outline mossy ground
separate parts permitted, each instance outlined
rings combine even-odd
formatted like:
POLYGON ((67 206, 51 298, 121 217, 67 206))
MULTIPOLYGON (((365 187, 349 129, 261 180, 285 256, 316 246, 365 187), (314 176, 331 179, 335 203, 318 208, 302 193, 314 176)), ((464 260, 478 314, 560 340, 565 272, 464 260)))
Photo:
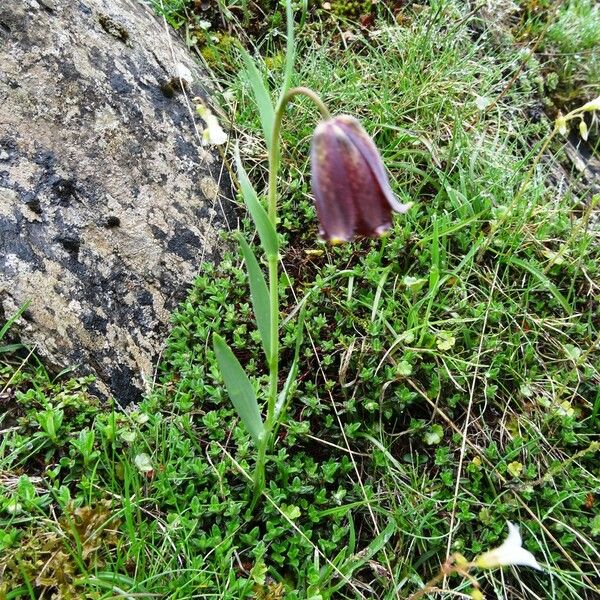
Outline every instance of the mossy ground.
MULTIPOLYGON (((558 138, 536 165, 536 156, 553 123, 546 115, 600 94, 597 68, 584 61, 570 67, 566 43, 592 54, 600 51, 600 39, 579 39, 571 19, 584 18, 586 31, 600 28, 600 14, 584 1, 566 3, 546 26, 552 3, 509 5, 502 19, 490 20, 466 3, 447 0, 390 11, 381 5, 377 22, 363 31, 313 9, 299 33, 297 83, 317 89, 334 112, 358 115, 381 149, 399 199, 416 203, 384 239, 330 248, 319 242, 309 186, 308 147, 316 116, 303 100, 293 104, 285 121, 281 208, 283 377, 295 349, 297 305, 306 297, 306 329, 292 402, 269 457, 267 490, 257 510, 249 514, 254 449, 227 398, 209 342, 213 331, 223 334, 262 390, 266 380, 243 265, 234 250, 217 266, 205 265, 188 297, 173 316, 173 329, 153 393, 134 411, 122 413, 101 405, 86 392, 87 381, 52 377, 36 362, 1 346, 0 399, 3 415, 0 445, 0 598, 407 598, 437 571, 449 551, 470 557, 502 542, 508 520, 521 524, 525 545, 545 566, 544 574, 524 569, 489 572, 478 577, 487 598, 598 598, 600 581, 600 348, 600 232, 594 206, 599 201, 571 168, 558 138), (539 57, 523 51, 523 40, 545 31, 539 57), (571 89, 569 97, 547 99, 557 89, 571 89)), ((233 44, 227 45, 225 61, 210 61, 251 178, 260 189, 266 177, 258 117, 233 44)), ((278 81, 279 43, 274 35, 255 40, 271 69, 269 82, 278 81)), ((435 597, 448 598, 470 590, 470 582, 452 577, 435 597)), ((163 6, 186 23, 186 4, 164 1, 163 6)), ((598 152, 598 130, 591 130, 590 149, 598 152)), ((252 239, 250 221, 242 219, 243 230, 252 239)))

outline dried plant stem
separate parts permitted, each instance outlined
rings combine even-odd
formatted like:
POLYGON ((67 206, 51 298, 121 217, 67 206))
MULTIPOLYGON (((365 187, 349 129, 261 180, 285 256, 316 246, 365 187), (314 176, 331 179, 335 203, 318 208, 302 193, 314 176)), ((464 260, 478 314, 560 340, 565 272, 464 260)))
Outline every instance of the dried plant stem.
POLYGON ((438 588, 438 584, 447 577, 453 574, 459 574, 465 578, 469 579, 474 588, 479 588, 479 582, 468 571, 473 567, 473 563, 459 560, 460 555, 452 555, 441 565, 439 573, 427 582, 425 586, 410 596, 407 600, 417 600, 428 593, 442 591, 438 588))
POLYGON ((413 594, 407 600, 417 600, 437 588, 438 583, 442 581, 446 577, 451 574, 456 570, 453 564, 453 558, 449 557, 441 567, 439 573, 427 582, 424 587, 413 594))

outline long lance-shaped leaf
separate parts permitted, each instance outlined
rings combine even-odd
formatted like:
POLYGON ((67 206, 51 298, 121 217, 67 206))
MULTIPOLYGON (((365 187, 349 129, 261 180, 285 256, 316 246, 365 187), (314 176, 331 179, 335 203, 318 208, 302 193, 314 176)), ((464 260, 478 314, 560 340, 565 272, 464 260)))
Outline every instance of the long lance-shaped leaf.
POLYGON ((274 118, 275 120, 275 111, 268 90, 260 73, 254 61, 247 51, 242 48, 240 50, 245 64, 247 77, 251 86, 258 109, 263 131, 268 148, 270 148, 272 141, 274 118))
POLYGON ((259 332, 268 363, 270 363, 271 357, 271 334, 270 311, 270 302, 269 293, 263 272, 251 248, 241 234, 238 236, 241 248, 247 267, 250 289, 252 303, 259 332))
POLYGON ((229 395, 232 402, 240 418, 251 435, 257 447, 264 432, 264 427, 255 393, 247 376, 237 359, 223 338, 215 333, 213 337, 213 346, 217 361, 229 395))
POLYGON ((246 205, 254 222, 260 238, 262 246, 266 254, 270 257, 277 256, 278 250, 278 242, 276 233, 274 227, 270 221, 267 213, 258 199, 256 192, 253 187, 242 164, 238 148, 235 149, 235 159, 241 191, 246 205))

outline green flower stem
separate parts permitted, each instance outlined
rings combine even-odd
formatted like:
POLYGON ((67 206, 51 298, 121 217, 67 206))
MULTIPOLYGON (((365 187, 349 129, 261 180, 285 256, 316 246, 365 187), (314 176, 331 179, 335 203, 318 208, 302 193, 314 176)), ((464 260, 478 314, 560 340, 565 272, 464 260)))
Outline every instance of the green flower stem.
MULTIPOLYGON (((254 497, 252 508, 256 505, 257 501, 265 486, 265 470, 267 449, 272 442, 272 432, 275 425, 275 409, 278 392, 279 358, 279 293, 278 256, 268 256, 270 312, 271 355, 269 359, 269 386, 267 404, 267 413, 264 428, 264 434, 259 443, 254 480, 254 497)), ((268 217, 276 231, 277 216, 277 180, 280 164, 280 135, 283 116, 288 103, 295 95, 303 95, 309 98, 316 106, 324 120, 330 118, 330 113, 318 95, 307 87, 296 87, 286 91, 282 96, 276 107, 269 156, 269 164, 267 208, 268 217)))
POLYGON ((280 162, 280 134, 282 121, 286 106, 291 99, 297 95, 303 95, 309 98, 317 107, 323 119, 327 119, 331 118, 331 114, 319 96, 312 90, 305 87, 296 87, 288 90, 282 97, 276 108, 273 126, 271 144, 271 150, 269 154, 268 206, 268 214, 272 224, 276 229, 277 195, 277 178, 280 162))

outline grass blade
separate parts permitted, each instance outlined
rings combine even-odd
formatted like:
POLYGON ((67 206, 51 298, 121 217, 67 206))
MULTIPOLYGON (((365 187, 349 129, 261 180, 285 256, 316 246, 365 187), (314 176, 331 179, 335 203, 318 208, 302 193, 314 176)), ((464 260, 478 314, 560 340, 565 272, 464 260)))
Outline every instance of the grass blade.
POLYGON ((30 301, 24 303, 12 317, 10 317, 0 329, 0 340, 1 340, 13 324, 25 311, 29 307, 30 301))
POLYGON ((252 250, 242 235, 239 235, 239 241, 244 258, 246 263, 249 281, 251 298, 258 329, 260 334, 267 361, 270 362, 271 358, 271 345, 270 302, 269 293, 263 272, 252 250))
POLYGON ((238 176, 243 197, 246 205, 254 222, 260 238, 262 247, 268 257, 277 256, 278 250, 278 242, 275 230, 269 219, 268 215, 261 203, 259 202, 257 194, 252 185, 242 164, 238 148, 236 148, 235 155, 235 159, 238 176))
POLYGON ((231 400, 240 418, 251 435, 257 446, 264 431, 264 427, 255 393, 247 376, 237 359, 223 338, 215 333, 213 337, 213 347, 221 373, 231 400))
POLYGON ((18 343, 13 343, 15 344, 9 344, 2 346, 0 346, 0 354, 5 353, 13 353, 26 347, 22 344, 18 343))
POLYGON ((293 361, 284 385, 278 397, 274 412, 275 420, 278 421, 280 415, 285 405, 290 393, 293 384, 296 380, 296 376, 298 371, 299 359, 301 346, 304 338, 304 324, 306 308, 306 304, 303 304, 298 318, 295 348, 293 361))
MULTIPOLYGON (((360 552, 347 560, 346 564, 340 566, 339 570, 348 578, 385 547, 388 542, 397 529, 397 525, 394 521, 390 521, 384 530, 371 541, 369 545, 360 552)), ((338 590, 344 584, 343 580, 328 590, 331 593, 338 590)))
POLYGON ((567 300, 554 284, 538 269, 530 263, 516 257, 504 258, 503 261, 506 264, 517 266, 533 275, 555 298, 568 314, 572 316, 573 310, 567 300))
POLYGON ((598 389, 597 389, 591 416, 593 423, 596 419, 596 418, 600 412, 600 388, 598 389))

